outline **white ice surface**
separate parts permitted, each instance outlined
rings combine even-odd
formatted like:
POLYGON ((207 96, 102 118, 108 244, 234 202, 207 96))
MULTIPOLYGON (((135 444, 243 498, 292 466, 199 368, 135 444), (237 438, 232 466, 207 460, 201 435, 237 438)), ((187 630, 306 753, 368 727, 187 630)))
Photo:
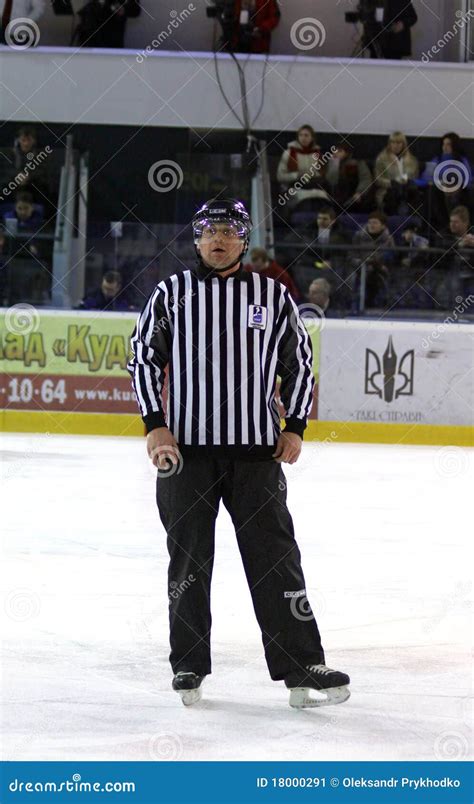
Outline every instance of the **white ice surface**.
POLYGON ((318 618, 329 665, 349 672, 353 697, 344 705, 316 710, 291 711, 284 684, 270 681, 231 522, 223 506, 219 515, 213 593, 213 674, 205 682, 203 703, 186 710, 170 687, 171 673, 168 663, 165 535, 155 507, 154 474, 141 439, 20 435, 1 435, 2 544, 3 758, 10 760, 259 760, 394 760, 467 759, 470 755, 470 633, 472 501, 472 452, 453 448, 306 443, 300 463, 285 469, 289 482, 289 501, 303 558, 309 596, 318 618))

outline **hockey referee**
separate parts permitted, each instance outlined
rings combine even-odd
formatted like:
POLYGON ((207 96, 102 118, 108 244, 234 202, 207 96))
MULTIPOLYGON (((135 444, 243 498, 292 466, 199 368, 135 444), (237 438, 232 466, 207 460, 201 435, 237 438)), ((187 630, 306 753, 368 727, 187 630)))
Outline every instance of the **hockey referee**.
POLYGON ((349 676, 326 667, 319 631, 306 598, 305 583, 291 517, 286 505, 286 483, 281 464, 297 462, 313 397, 312 350, 310 340, 293 301, 283 283, 243 270, 241 262, 247 250, 252 223, 244 204, 237 200, 217 200, 205 203, 193 217, 192 226, 198 260, 196 267, 175 274, 157 284, 139 317, 131 340, 133 356, 128 366, 147 433, 147 452, 157 469, 157 505, 166 534, 170 559, 168 577, 172 685, 187 706, 200 700, 202 679, 211 672, 210 634, 211 630, 210 591, 214 557, 215 524, 221 499, 232 519, 257 619, 261 630, 266 660, 272 680, 283 680, 290 691, 290 706, 299 707, 341 702, 349 698, 349 676), (283 433, 275 394, 276 376, 281 377, 280 394, 286 414, 283 433), (166 370, 168 383, 166 413, 162 399, 166 370), (321 694, 310 698, 310 689, 321 694), (304 602, 304 617, 298 615, 304 602))

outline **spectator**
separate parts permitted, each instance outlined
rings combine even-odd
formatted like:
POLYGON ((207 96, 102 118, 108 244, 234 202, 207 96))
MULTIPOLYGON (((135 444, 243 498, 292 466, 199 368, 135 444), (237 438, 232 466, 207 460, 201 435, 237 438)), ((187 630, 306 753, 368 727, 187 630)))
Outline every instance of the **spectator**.
POLYGON ((381 34, 380 38, 383 56, 383 58, 396 60, 410 56, 412 51, 411 44, 411 29, 418 21, 417 15, 412 3, 406 0, 385 0, 383 19, 381 23, 381 34))
POLYGON ((257 247, 252 249, 250 254, 251 262, 244 266, 244 270, 256 272, 264 276, 281 282, 288 290, 295 301, 298 301, 300 295, 291 277, 286 270, 275 261, 270 259, 265 249, 257 247))
POLYGON ((376 160, 374 173, 377 188, 376 195, 377 206, 388 214, 405 214, 409 212, 409 207, 415 208, 418 200, 418 190, 413 180, 417 178, 419 173, 418 161, 409 149, 406 136, 398 130, 390 136, 386 146, 379 154, 376 160))
POLYGON ((344 245, 348 240, 348 236, 342 228, 338 225, 335 210, 331 207, 323 207, 318 213, 316 219, 317 227, 315 239, 320 245, 344 245))
POLYGON ((312 202, 316 200, 321 206, 321 199, 329 199, 325 186, 324 177, 324 169, 321 163, 321 148, 316 142, 316 135, 313 128, 309 125, 302 125, 297 132, 297 139, 290 142, 281 156, 277 171, 277 179, 280 183, 283 193, 288 195, 287 205, 290 210, 298 205, 301 209, 302 202, 312 202))
POLYGON ((405 250, 395 255, 396 263, 392 272, 394 283, 392 287, 394 302, 398 308, 415 309, 431 308, 433 300, 429 290, 430 284, 430 270, 433 260, 433 254, 428 250, 429 242, 427 238, 419 234, 417 226, 413 223, 409 223, 403 230, 401 234, 401 243, 405 250))
POLYGON ((38 150, 37 145, 37 140, 36 129, 32 126, 27 125, 21 127, 18 131, 14 143, 15 168, 19 171, 22 171, 26 163, 31 160, 38 150))
POLYGON ((454 208, 468 202, 469 188, 473 181, 473 176, 471 166, 465 154, 461 138, 454 132, 449 132, 442 137, 440 143, 440 151, 437 157, 428 164, 422 178, 431 184, 433 180, 433 170, 439 169, 438 181, 431 188, 431 219, 437 230, 447 226, 450 212, 454 208), (450 183, 453 179, 457 180, 459 175, 459 188, 454 190, 450 183), (452 164, 457 161, 458 166, 452 164), (445 166, 439 168, 440 164, 445 166))
POLYGON ((234 12, 230 25, 223 24, 223 35, 221 47, 229 52, 252 53, 270 53, 271 33, 279 23, 280 17, 280 12, 277 0, 234 0, 234 12))
POLYGON ((411 248, 401 259, 401 265, 407 269, 416 265, 425 265, 427 256, 420 253, 429 248, 429 242, 427 238, 420 235, 415 225, 410 224, 401 232, 401 238, 403 246, 411 248))
POLYGON ((352 146, 346 141, 342 140, 336 146, 335 155, 328 161, 325 177, 329 187, 329 195, 339 209, 348 209, 352 212, 359 212, 368 211, 367 205, 370 201, 370 191, 372 183, 372 177, 371 172, 365 161, 354 158, 352 146))
POLYGON ((141 11, 140 0, 90 0, 77 12, 80 19, 73 38, 73 43, 77 41, 78 45, 94 48, 123 48, 127 19, 139 17, 141 11))
POLYGON ((310 303, 315 305, 320 308, 325 313, 330 303, 331 285, 325 278, 319 278, 312 281, 308 290, 308 299, 310 303))
POLYGON ((323 207, 318 213, 315 219, 316 226, 313 224, 298 231, 294 231, 287 236, 287 242, 291 242, 291 246, 286 252, 288 261, 298 265, 337 270, 339 265, 345 261, 345 252, 339 250, 332 250, 332 246, 343 246, 349 242, 349 235, 343 228, 338 225, 334 209, 330 207, 323 207))
POLYGON ((89 295, 84 298, 80 305, 80 309, 109 311, 118 312, 129 311, 131 307, 125 293, 122 289, 122 278, 120 273, 115 271, 108 271, 102 278, 101 287, 89 295))
POLYGON ((458 206, 452 210, 449 220, 449 225, 448 229, 441 232, 438 241, 439 247, 450 248, 454 246, 458 248, 469 248, 474 247, 474 232, 471 226, 469 209, 464 206, 458 206))
POLYGON ((464 206, 458 206, 452 210, 449 220, 449 226, 438 235, 437 246, 445 250, 444 255, 438 256, 432 273, 433 293, 439 305, 445 309, 451 308, 457 295, 468 296, 474 291, 474 231, 471 226, 469 209, 464 206))
POLYGON ((35 127, 27 125, 21 127, 18 131, 14 142, 13 151, 13 169, 10 180, 15 182, 18 187, 22 189, 27 189, 33 193, 37 189, 39 197, 49 196, 48 188, 45 171, 45 164, 42 159, 36 160, 39 150, 37 143, 37 137, 35 127), (34 170, 28 167, 29 162, 34 164, 34 170))
MULTIPOLYGON (((45 0, 13 0, 12 4, 12 8, 10 16, 10 23, 17 19, 25 18, 34 22, 36 22, 43 16, 45 9, 45 0)), ((0 25, 2 21, 2 18, 6 3, 5 0, 0 0, 0 25)), ((34 41, 34 45, 39 43, 34 41)), ((36 41, 38 37, 34 37, 36 41)))
POLYGON ((14 231, 20 233, 36 233, 41 228, 43 221, 43 217, 38 207, 34 205, 32 194, 26 190, 22 190, 17 193, 15 203, 14 209, 5 213, 4 218, 7 228, 9 228, 8 221, 13 221, 14 225, 9 227, 14 231))
POLYGON ((353 242, 354 246, 367 246, 367 248, 359 249, 354 258, 353 288, 354 292, 354 309, 357 305, 361 282, 362 270, 365 274, 365 305, 361 306, 376 307, 383 306, 386 302, 388 278, 388 269, 387 265, 393 261, 393 250, 395 246, 394 241, 386 225, 386 216, 378 210, 370 213, 366 226, 354 235, 353 242))

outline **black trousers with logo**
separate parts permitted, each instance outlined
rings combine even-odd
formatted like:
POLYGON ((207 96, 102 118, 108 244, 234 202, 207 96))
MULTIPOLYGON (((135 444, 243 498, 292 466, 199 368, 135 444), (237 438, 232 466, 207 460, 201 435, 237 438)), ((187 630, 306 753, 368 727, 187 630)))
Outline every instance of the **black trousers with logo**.
POLYGON ((210 631, 211 627, 210 591, 214 557, 215 524, 221 498, 232 518, 256 616, 261 630, 266 660, 272 680, 282 680, 293 670, 309 663, 324 663, 324 654, 316 621, 307 600, 299 550, 295 540, 292 520, 286 504, 286 481, 280 464, 272 460, 253 461, 208 457, 184 457, 181 471, 157 478, 157 502, 161 520, 167 533, 167 543, 170 559, 168 576, 171 658, 173 672, 192 671, 204 676, 211 672, 210 631))

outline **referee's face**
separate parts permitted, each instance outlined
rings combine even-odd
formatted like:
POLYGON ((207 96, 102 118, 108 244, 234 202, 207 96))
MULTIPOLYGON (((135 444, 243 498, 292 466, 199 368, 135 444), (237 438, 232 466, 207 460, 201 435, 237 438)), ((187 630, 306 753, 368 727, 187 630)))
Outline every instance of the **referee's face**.
MULTIPOLYGON (((222 271, 236 260, 242 252, 244 244, 235 227, 230 224, 222 223, 215 223, 203 229, 202 235, 198 244, 201 256, 204 262, 214 269, 222 271)), ((237 269, 238 265, 234 267, 237 269)))

